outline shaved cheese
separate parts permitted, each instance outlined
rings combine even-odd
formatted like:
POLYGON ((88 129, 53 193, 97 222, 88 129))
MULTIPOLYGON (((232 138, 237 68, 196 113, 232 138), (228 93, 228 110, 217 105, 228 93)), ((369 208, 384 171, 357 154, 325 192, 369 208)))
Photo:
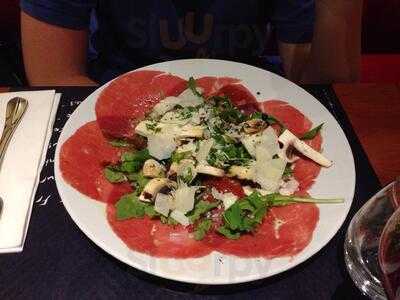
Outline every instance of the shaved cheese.
POLYGON ((240 140, 250 155, 254 157, 256 156, 256 146, 260 143, 261 137, 261 135, 259 134, 254 134, 252 135, 244 135, 240 140))
POLYGON ((205 162, 212 147, 214 143, 214 141, 213 139, 209 139, 207 140, 203 140, 199 142, 199 150, 196 156, 196 158, 199 163, 203 163, 205 162))
MULTIPOLYGON (((195 95, 191 89, 187 89, 181 93, 181 94, 177 97, 181 99, 181 101, 180 105, 183 107, 195 106, 200 105, 204 103, 204 99, 202 97, 195 95)), ((196 90, 200 93, 202 93, 203 90, 200 88, 196 88, 196 90)))
POLYGON ((158 193, 155 200, 155 204, 154 207, 155 211, 167 217, 168 217, 169 212, 171 207, 170 206, 171 196, 165 194, 159 193, 158 193))
POLYGON ((160 120, 161 123, 170 124, 184 125, 188 123, 191 119, 189 118, 183 119, 181 113, 177 111, 170 111, 166 113, 165 113, 163 117, 160 120))
POLYGON ((176 148, 176 143, 172 135, 152 135, 148 137, 148 142, 147 147, 149 151, 149 154, 159 160, 162 160, 170 158, 172 153, 176 148))
POLYGON ((177 105, 179 105, 182 101, 183 100, 177 97, 169 96, 171 97, 167 97, 155 105, 152 111, 151 116, 156 117, 156 116, 160 116, 171 110, 177 105))
POLYGON ((189 218, 185 216, 185 214, 178 210, 175 210, 171 212, 170 217, 172 218, 180 224, 186 227, 187 226, 190 224, 189 219, 189 218))
POLYGON ((224 208, 226 210, 236 202, 238 198, 237 196, 230 192, 228 193, 221 193, 216 189, 213 187, 211 191, 212 195, 214 198, 223 202, 224 208))
POLYGON ((272 127, 268 127, 267 129, 262 132, 259 143, 255 146, 255 152, 256 160, 259 161, 263 161, 272 159, 274 155, 278 154, 280 149, 279 146, 278 140, 278 136, 276 135, 275 131, 272 127))
POLYGON ((265 161, 261 161, 257 160, 255 171, 255 181, 260 184, 262 188, 268 190, 266 191, 274 192, 278 190, 280 182, 286 166, 286 161, 280 158, 275 158, 277 159, 273 159, 265 161))
POLYGON ((175 210, 179 211, 183 213, 186 213, 194 208, 194 199, 196 191, 199 187, 191 186, 187 186, 186 184, 182 183, 181 183, 178 188, 174 193, 174 204, 175 210))

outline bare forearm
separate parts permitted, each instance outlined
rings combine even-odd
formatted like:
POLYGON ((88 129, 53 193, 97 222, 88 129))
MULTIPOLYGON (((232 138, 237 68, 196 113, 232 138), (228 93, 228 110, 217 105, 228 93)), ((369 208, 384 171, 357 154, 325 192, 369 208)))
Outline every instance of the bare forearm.
POLYGON ((73 30, 59 27, 45 23, 30 16, 23 12, 21 14, 21 27, 22 45, 25 69, 28 80, 31 86, 80 85, 94 85, 97 84, 86 76, 86 62, 87 34, 86 30, 73 30))
POLYGON ((314 34, 309 58, 305 66, 301 79, 302 83, 320 83, 343 82, 356 81, 359 77, 360 57, 362 0, 316 0, 316 20, 314 34))

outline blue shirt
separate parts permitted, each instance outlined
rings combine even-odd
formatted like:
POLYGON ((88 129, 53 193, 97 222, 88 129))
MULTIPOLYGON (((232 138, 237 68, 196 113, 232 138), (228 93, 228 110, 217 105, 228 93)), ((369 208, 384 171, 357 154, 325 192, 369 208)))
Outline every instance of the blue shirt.
POLYGON ((21 0, 21 7, 23 11, 37 19, 55 25, 71 29, 90 29, 89 75, 102 84, 120 74, 139 67, 161 61, 184 58, 200 57, 225 59, 244 62, 268 68, 265 61, 266 50, 274 38, 287 43, 309 43, 312 37, 314 20, 314 0, 200 0, 73 0, 21 0))

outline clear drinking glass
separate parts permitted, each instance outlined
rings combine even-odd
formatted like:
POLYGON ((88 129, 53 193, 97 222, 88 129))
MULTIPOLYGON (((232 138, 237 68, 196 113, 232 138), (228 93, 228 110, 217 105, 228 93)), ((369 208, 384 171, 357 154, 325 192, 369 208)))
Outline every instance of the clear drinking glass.
POLYGON ((354 216, 348 228, 344 246, 345 262, 349 273, 356 285, 364 295, 368 296, 372 299, 387 299, 383 285, 381 281, 382 273, 379 264, 378 253, 380 240, 384 227, 399 205, 400 201, 400 181, 398 178, 396 181, 386 186, 371 198, 354 216))

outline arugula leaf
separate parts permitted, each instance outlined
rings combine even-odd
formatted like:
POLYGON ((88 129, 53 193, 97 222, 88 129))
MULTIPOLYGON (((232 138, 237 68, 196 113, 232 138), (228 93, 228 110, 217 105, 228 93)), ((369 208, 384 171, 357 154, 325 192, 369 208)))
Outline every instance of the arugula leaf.
POLYGON ((314 138, 321 130, 324 124, 323 122, 322 124, 321 124, 309 131, 304 134, 300 139, 303 140, 310 140, 314 138))
POLYGON ((231 239, 235 240, 240 238, 240 234, 239 232, 235 232, 228 228, 224 226, 222 226, 218 228, 217 231, 226 237, 230 239, 231 239))
POLYGON ((127 178, 122 172, 116 170, 109 166, 103 170, 105 178, 110 182, 113 183, 119 183, 124 182, 128 179, 127 178))
POLYGON ((139 151, 133 152, 126 152, 122 154, 121 159, 122 162, 131 161, 136 161, 144 163, 146 160, 151 158, 148 149, 144 149, 139 151))
POLYGON ((237 201, 223 213, 223 218, 224 224, 217 231, 230 239, 238 239, 242 233, 252 232, 263 220, 270 207, 275 206, 282 206, 297 203, 339 203, 343 202, 343 199, 319 199, 291 196, 286 196, 276 193, 263 196, 258 192, 253 192, 252 194, 237 201))
POLYGON ((160 214, 159 213, 155 211, 154 206, 150 205, 146 205, 145 208, 145 215, 149 217, 150 218, 154 218, 160 216, 160 214))
POLYGON ((140 171, 140 172, 127 175, 128 180, 133 181, 135 186, 135 194, 139 195, 143 190, 145 186, 150 180, 150 179, 144 176, 142 171, 140 171))
POLYGON ((121 139, 115 139, 108 142, 114 147, 130 147, 131 145, 128 141, 121 139))
POLYGON ((160 215, 160 220, 163 224, 172 225, 177 225, 178 223, 178 222, 169 216, 170 217, 165 217, 164 215, 160 215))
POLYGON ((203 215, 209 211, 213 209, 219 205, 219 202, 211 202, 203 200, 201 200, 196 203, 194 208, 188 215, 189 220, 192 224, 197 220, 203 215))
POLYGON ((253 113, 249 116, 249 120, 256 119, 263 119, 264 115, 262 112, 258 111, 257 111, 253 113))
POLYGON ((191 153, 191 151, 177 152, 176 151, 172 153, 171 158, 171 162, 173 162, 180 163, 180 161, 186 158, 190 157, 191 153))
POLYGON ((137 172, 141 169, 143 165, 146 160, 151 158, 151 157, 147 149, 146 149, 135 152, 126 152, 122 154, 121 159, 122 162, 120 166, 120 170, 123 172, 129 173, 133 173, 137 172))
POLYGON ((202 240, 210 229, 211 229, 212 223, 213 222, 209 219, 205 219, 207 220, 204 220, 200 223, 197 226, 194 232, 194 239, 197 240, 202 240))
POLYGON ((240 206, 238 205, 238 201, 236 201, 233 205, 229 207, 229 209, 225 211, 223 215, 224 219, 226 225, 228 225, 230 229, 234 230, 242 228, 241 227, 242 219, 240 206))
MULTIPOLYGON (((224 146, 217 149, 213 148, 210 152, 207 159, 208 163, 213 166, 220 168, 226 168, 233 165, 247 165, 251 159, 250 155, 242 144, 227 144, 226 141, 224 146)), ((217 141, 218 144, 221 145, 222 141, 217 141)))
POLYGON ((293 172, 293 168, 292 170, 291 165, 293 164, 289 163, 285 166, 284 174, 283 172, 282 178, 283 177, 288 177, 292 176, 293 172))
POLYGON ((140 218, 144 217, 145 213, 145 209, 146 205, 142 202, 140 201, 136 195, 132 194, 128 194, 121 197, 121 199, 115 204, 116 210, 116 214, 117 220, 124 220, 132 218, 140 218))
POLYGON ((121 171, 128 173, 132 173, 137 172, 141 169, 142 165, 142 163, 138 161, 124 161, 126 162, 122 162, 120 166, 121 171))
POLYGON ((232 104, 228 97, 224 96, 215 96, 211 99, 215 102, 216 105, 213 110, 216 115, 221 119, 227 123, 229 124, 231 123, 238 124, 246 120, 246 116, 235 106, 232 104))
POLYGON ((192 77, 190 77, 188 81, 188 88, 190 88, 194 95, 201 97, 202 97, 202 94, 198 92, 196 88, 197 86, 195 79, 192 77))

